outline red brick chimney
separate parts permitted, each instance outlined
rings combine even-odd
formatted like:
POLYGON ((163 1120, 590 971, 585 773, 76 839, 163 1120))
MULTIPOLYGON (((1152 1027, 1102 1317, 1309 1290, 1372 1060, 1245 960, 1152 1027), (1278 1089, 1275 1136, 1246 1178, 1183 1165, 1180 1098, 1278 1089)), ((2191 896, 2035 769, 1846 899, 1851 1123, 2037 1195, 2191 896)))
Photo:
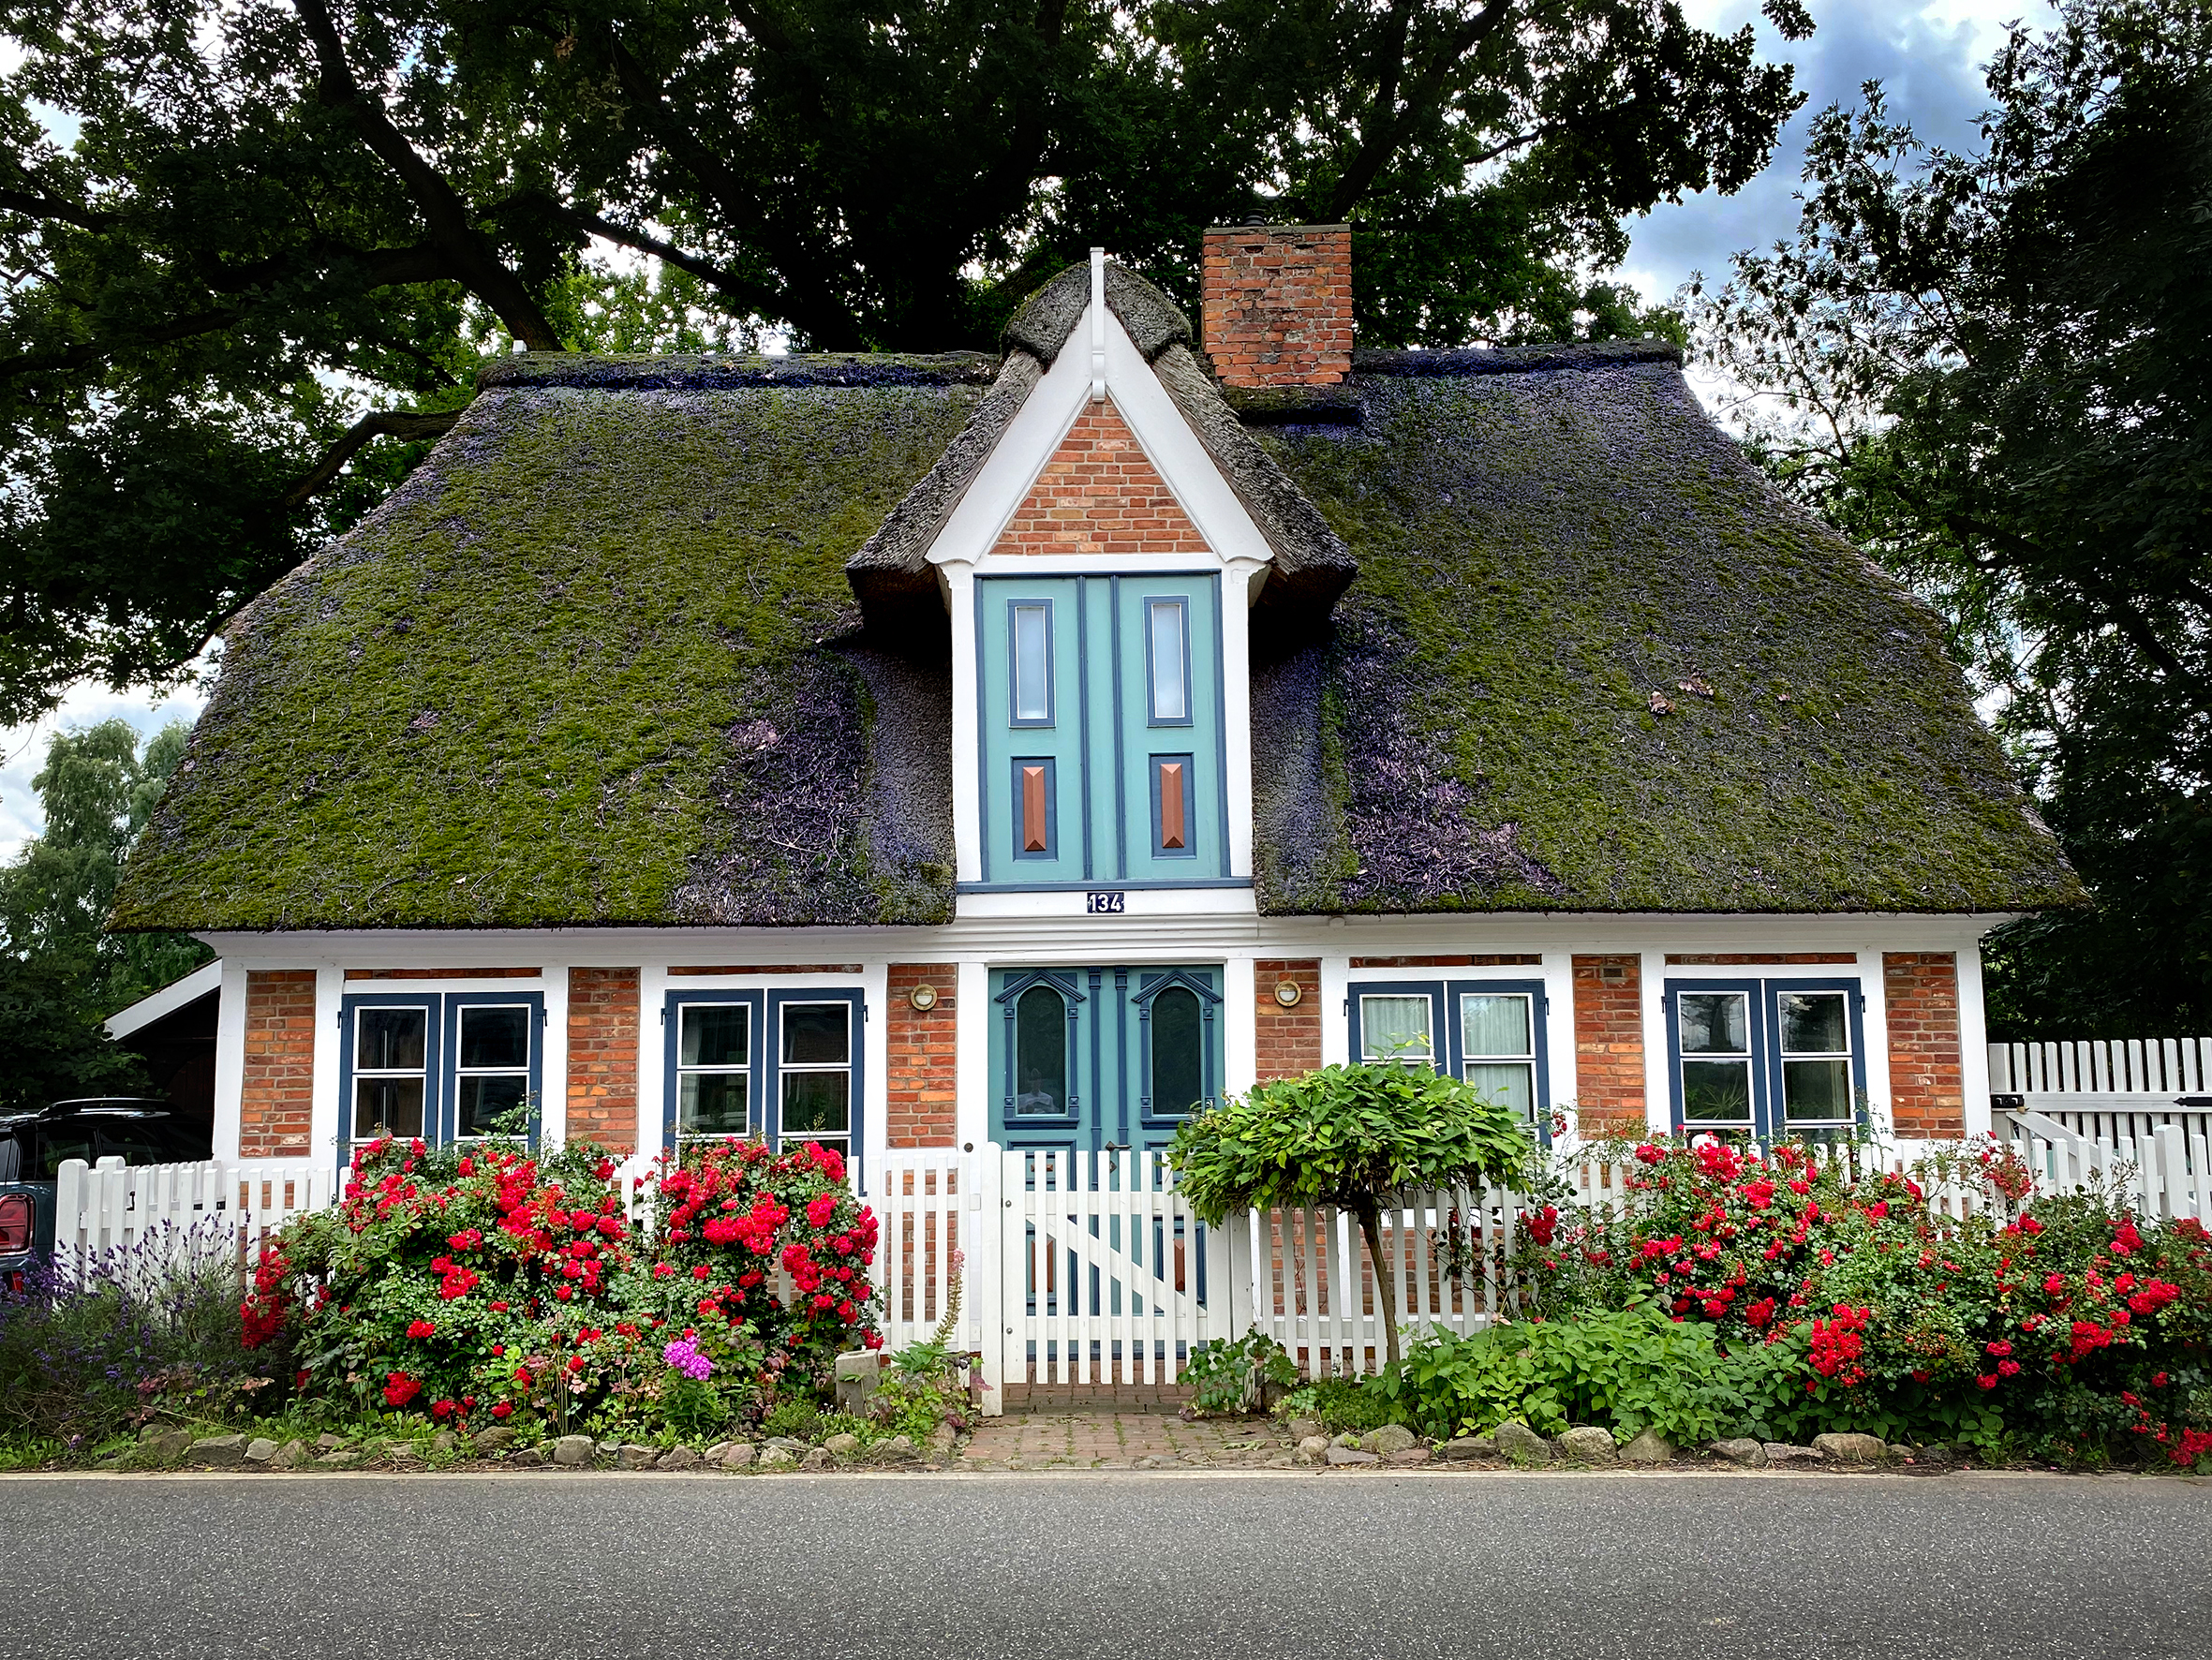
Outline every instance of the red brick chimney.
POLYGON ((1217 376, 1225 385, 1242 387, 1335 384, 1348 375, 1353 340, 1349 227, 1254 225, 1209 229, 1204 234, 1202 343, 1217 376))

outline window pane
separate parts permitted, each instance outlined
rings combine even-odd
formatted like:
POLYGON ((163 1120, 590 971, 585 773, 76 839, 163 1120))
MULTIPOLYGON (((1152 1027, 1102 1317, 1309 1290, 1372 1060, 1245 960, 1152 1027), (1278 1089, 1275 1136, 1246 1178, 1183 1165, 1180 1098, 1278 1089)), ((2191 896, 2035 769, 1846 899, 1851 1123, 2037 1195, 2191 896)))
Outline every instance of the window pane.
POLYGON ((730 1004, 690 1004, 681 1006, 678 1063, 682 1066, 744 1066, 750 1063, 750 1006, 741 1003, 730 1004))
POLYGON ((1827 1120, 1841 1121, 1851 1119, 1854 1113, 1848 1060, 1786 1060, 1783 1063, 1785 1119, 1791 1121, 1827 1120))
POLYGON ((1067 1025, 1065 1005, 1060 992, 1041 984, 1026 990, 1017 1000, 1016 1026, 1016 1113, 1032 1115, 1060 1115, 1067 1112, 1067 1025))
POLYGON ((1692 1121, 1750 1123, 1752 1114, 1748 1062, 1739 1060, 1684 1060, 1683 1067, 1684 1117, 1692 1121))
POLYGON ((679 1134, 743 1136, 750 1133, 746 1074, 679 1074, 677 1127, 679 1134))
POLYGON ((1463 994, 1462 999, 1462 1044, 1466 1057, 1532 1056, 1530 998, 1517 994, 1463 994))
POLYGON ((1684 1054, 1749 1054, 1747 994, 1735 992, 1715 993, 1682 992, 1677 996, 1680 1051, 1684 1054))
POLYGON ((423 1135, 424 1086, 422 1076, 409 1078, 357 1078, 353 1133, 355 1139, 367 1139, 384 1132, 408 1139, 423 1135))
POLYGON ((1151 715, 1153 719, 1180 721, 1188 719, 1188 702, 1185 684, 1185 621, 1187 614, 1184 604, 1169 600, 1157 600, 1148 603, 1151 670, 1151 715))
POLYGON ((842 1136, 849 1128, 850 1073, 841 1072, 784 1074, 782 1077, 780 1138, 786 1143, 813 1137, 818 1132, 842 1136))
POLYGON ((1158 1116, 1178 1116, 1187 1113, 1203 1096, 1202 1010, 1197 996, 1186 987, 1173 986, 1154 999, 1151 1007, 1151 1111, 1158 1116))
POLYGON ((849 1004, 839 1002, 820 1004, 786 1004, 781 1011, 783 1059, 787 1064, 843 1064, 849 1062, 849 1004))
POLYGON ((1472 1063, 1466 1067, 1466 1082, 1486 1098, 1503 1104, 1523 1119, 1533 1119, 1535 1112, 1534 1069, 1531 1063, 1472 1063))
POLYGON ((358 1070, 421 1070, 424 1065, 427 1012, 423 1009, 364 1008, 355 1011, 357 1045, 355 1065, 358 1070))
POLYGON ((1782 994, 1777 1000, 1781 1031, 1781 1046, 1784 1053, 1817 1054, 1846 1054, 1849 1048, 1845 994, 1838 992, 1782 994))
POLYGON ((527 1068, 530 1009, 526 1006, 464 1007, 459 1015, 459 1067, 463 1069, 484 1068, 527 1068))
POLYGON ((1365 996, 1360 999, 1363 1059, 1377 1060, 1391 1060, 1429 1063, 1433 1051, 1430 1032, 1431 1000, 1427 996, 1365 996))
POLYGON ((456 1134, 464 1138, 495 1134, 496 1120, 524 1104, 528 1081, 523 1075, 468 1075, 457 1079, 456 1134))
POLYGON ((1011 646, 1015 719, 1021 720, 1046 720, 1050 717, 1049 684, 1048 608, 1042 604, 1014 605, 1011 646))

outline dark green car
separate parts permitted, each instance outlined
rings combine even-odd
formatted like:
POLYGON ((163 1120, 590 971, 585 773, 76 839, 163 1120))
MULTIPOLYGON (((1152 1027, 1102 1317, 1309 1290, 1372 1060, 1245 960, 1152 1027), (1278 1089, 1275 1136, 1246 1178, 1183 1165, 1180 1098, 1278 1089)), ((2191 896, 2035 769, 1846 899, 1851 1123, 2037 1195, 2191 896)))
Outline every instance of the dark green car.
POLYGON ((129 1166, 188 1162, 211 1157, 211 1137, 206 1125, 177 1116, 163 1100, 105 1096, 64 1101, 35 1112, 0 1118, 0 1282, 13 1283, 54 1245, 56 1180, 61 1164, 73 1157, 93 1165, 102 1157, 121 1157, 129 1166))

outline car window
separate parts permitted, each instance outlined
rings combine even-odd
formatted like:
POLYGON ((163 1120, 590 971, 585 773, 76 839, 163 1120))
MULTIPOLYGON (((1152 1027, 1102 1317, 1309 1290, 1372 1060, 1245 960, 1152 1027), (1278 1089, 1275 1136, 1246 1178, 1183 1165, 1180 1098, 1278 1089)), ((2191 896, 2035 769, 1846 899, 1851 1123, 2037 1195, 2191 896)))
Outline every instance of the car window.
POLYGON ((91 1164, 96 1160, 90 1125, 64 1120, 40 1126, 34 1144, 36 1154, 33 1163, 39 1179, 57 1179, 60 1164, 70 1159, 81 1159, 91 1164))
POLYGON ((21 1174, 22 1148, 17 1136, 11 1133, 0 1135, 0 1182, 12 1182, 22 1179, 21 1174))
POLYGON ((99 1124, 96 1136, 100 1157, 120 1157, 131 1166, 183 1162, 188 1158, 182 1136, 171 1125, 158 1121, 124 1121, 99 1124))

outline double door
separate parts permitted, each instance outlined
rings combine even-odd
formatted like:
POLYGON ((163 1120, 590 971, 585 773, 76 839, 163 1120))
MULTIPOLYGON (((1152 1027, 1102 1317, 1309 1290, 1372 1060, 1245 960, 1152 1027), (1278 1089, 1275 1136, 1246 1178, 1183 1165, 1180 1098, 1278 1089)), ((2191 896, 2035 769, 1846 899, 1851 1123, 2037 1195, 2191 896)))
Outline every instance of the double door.
POLYGON ((990 1015, 991 1138, 1010 1149, 1098 1150, 1163 1148, 1195 1106, 1217 1097, 1221 1087, 1222 979, 1219 966, 1105 966, 994 970, 990 1015))

